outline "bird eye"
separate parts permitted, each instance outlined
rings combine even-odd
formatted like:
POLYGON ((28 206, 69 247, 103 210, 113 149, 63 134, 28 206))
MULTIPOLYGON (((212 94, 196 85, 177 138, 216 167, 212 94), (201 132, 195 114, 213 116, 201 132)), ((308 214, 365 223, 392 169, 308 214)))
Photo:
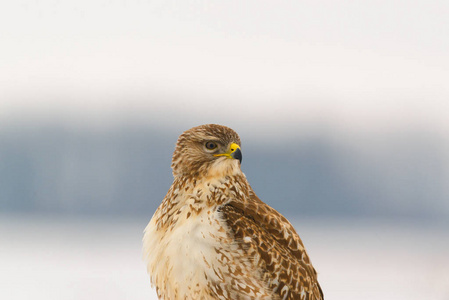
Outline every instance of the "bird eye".
POLYGON ((205 146, 208 150, 212 150, 216 148, 217 148, 217 144, 214 142, 208 141, 210 142, 206 142, 205 146))

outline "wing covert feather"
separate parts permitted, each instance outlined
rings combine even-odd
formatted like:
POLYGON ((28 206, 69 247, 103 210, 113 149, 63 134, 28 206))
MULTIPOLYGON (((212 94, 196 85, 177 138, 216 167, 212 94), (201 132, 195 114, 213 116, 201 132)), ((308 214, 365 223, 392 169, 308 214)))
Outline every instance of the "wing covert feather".
POLYGON ((238 244, 243 248, 259 270, 261 278, 280 299, 320 300, 324 299, 321 289, 317 280, 317 274, 311 263, 301 240, 293 227, 288 220, 275 210, 264 203, 251 191, 249 201, 231 201, 219 209, 238 244))

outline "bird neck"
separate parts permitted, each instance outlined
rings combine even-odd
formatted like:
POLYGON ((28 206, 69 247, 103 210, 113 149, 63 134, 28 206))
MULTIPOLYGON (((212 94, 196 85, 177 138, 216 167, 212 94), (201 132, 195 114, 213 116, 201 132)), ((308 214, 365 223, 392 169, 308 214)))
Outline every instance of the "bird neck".
POLYGON ((174 181, 162 203, 156 212, 154 217, 158 220, 158 227, 162 228, 170 224, 175 225, 179 216, 182 211, 190 210, 194 213, 198 213, 205 209, 214 209, 231 201, 237 201, 237 199, 249 199, 250 187, 244 174, 240 172, 240 174, 230 175, 222 177, 202 177, 198 178, 184 177, 175 177, 174 181))

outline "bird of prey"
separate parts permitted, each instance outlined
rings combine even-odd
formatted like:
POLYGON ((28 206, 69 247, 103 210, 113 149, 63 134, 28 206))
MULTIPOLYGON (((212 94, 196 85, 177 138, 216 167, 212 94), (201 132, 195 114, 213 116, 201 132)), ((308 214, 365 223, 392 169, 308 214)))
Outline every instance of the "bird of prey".
POLYGON ((323 294, 317 279, 317 275, 301 240, 293 227, 285 217, 259 199, 254 192, 240 168, 242 157, 240 138, 236 132, 225 126, 210 124, 192 128, 184 132, 178 139, 172 159, 173 183, 145 230, 143 241, 143 250, 148 272, 159 298, 168 300, 187 299, 323 299, 323 294))

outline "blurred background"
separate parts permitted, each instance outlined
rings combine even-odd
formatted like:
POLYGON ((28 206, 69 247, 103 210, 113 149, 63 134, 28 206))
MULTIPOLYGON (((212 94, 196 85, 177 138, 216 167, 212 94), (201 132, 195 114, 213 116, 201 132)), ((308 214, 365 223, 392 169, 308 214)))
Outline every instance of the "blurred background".
POLYGON ((176 139, 183 131, 200 124, 215 123, 231 127, 241 135, 243 155, 242 168, 259 197, 292 220, 310 253, 327 299, 449 299, 449 67, 449 5, 447 1, 212 1, 148 1, 100 0, 62 1, 54 0, 20 1, 1 1, 0 12, 0 299, 156 299, 141 259, 141 234, 172 182, 170 163, 176 139))

